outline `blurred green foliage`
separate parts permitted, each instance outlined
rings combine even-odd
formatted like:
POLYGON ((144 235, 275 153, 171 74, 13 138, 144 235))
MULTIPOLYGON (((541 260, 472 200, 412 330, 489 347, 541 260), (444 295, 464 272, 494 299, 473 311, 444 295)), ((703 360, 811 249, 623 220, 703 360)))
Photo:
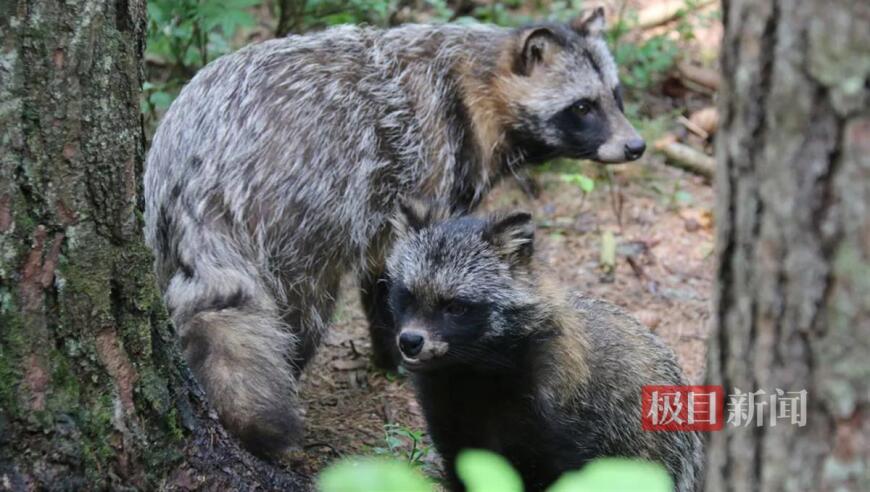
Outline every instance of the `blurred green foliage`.
POLYGON ((432 483, 413 467, 401 461, 379 458, 355 458, 341 461, 332 465, 320 474, 317 481, 317 489, 322 492, 369 492, 373 491, 392 492, 432 492, 432 483))
POLYGON ((149 0, 147 6, 149 20, 147 38, 147 59, 149 64, 156 65, 156 70, 149 71, 149 79, 143 87, 144 92, 143 111, 147 114, 167 108, 183 85, 203 66, 211 60, 236 48, 232 41, 235 34, 242 28, 251 28, 256 22, 249 9, 261 3, 261 0, 149 0))
POLYGON ((630 91, 644 90, 649 88, 654 82, 671 68, 677 59, 678 47, 675 41, 665 36, 658 35, 637 43, 614 43, 613 53, 615 61, 620 68, 621 84, 630 91))
MULTIPOLYGON (((351 458, 332 465, 323 471, 317 479, 317 489, 321 492, 368 492, 376 490, 382 492, 433 492, 433 483, 411 466, 401 461, 373 458, 351 458)), ((549 488, 547 492, 613 492, 633 490, 643 490, 647 492, 668 492, 673 490, 673 483, 668 473, 661 465, 645 461, 611 458, 604 458, 592 462, 581 470, 566 473, 549 488)), ((503 457, 487 451, 477 450, 465 450, 457 458, 457 474, 469 492, 522 492, 523 486, 520 476, 503 457)))
POLYGON ((521 477, 505 458, 497 454, 487 451, 471 449, 462 451, 457 458, 456 467, 456 473, 469 492, 499 491, 504 492, 523 492, 523 485, 521 477))
MULTIPOLYGON (((345 23, 361 23, 384 27, 406 22, 452 22, 463 23, 484 22, 507 26, 518 26, 540 20, 568 21, 584 9, 582 0, 538 0, 534 3, 511 0, 482 4, 467 1, 425 0, 410 3, 398 0, 148 0, 149 19, 147 45, 148 78, 144 88, 143 112, 153 120, 169 106, 181 87, 206 63, 247 43, 245 33, 257 28, 261 37, 305 32, 345 23)), ((649 89, 672 66, 678 54, 677 41, 668 36, 658 35, 639 40, 629 35, 636 17, 633 12, 621 14, 611 27, 608 38, 621 71, 624 85, 628 91, 649 89)), ((677 27, 681 38, 691 38, 691 25, 682 19, 677 27)))

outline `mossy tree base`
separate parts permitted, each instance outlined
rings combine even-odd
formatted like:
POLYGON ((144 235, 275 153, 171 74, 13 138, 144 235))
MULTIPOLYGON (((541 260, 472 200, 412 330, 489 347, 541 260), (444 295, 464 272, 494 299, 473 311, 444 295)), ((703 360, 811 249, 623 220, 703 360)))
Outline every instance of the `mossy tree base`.
POLYGON ((146 17, 144 0, 6 2, 0 25, 0 311, 0 488, 31 489, 188 488, 198 486, 244 488, 256 485, 298 490, 303 482, 241 452, 216 423, 182 363, 152 275, 152 257, 143 244, 141 183, 144 143, 139 105, 146 17))

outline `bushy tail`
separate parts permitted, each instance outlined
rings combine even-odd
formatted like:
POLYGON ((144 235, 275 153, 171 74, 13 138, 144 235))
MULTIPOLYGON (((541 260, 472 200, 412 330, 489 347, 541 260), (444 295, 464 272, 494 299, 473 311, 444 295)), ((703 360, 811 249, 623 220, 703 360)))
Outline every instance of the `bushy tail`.
POLYGON ((260 455, 279 452, 301 440, 302 424, 294 404, 296 391, 294 374, 288 358, 296 344, 296 340, 276 316, 240 299, 236 306, 199 311, 179 327, 184 355, 227 429, 240 438, 246 448, 260 455))

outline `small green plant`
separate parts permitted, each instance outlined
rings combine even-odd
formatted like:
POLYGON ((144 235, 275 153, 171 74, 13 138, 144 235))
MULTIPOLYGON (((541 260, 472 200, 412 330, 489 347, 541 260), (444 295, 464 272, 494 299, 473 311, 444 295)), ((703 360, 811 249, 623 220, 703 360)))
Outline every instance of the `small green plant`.
POLYGON ((578 209, 582 210, 588 196, 596 188, 596 181, 592 178, 578 172, 579 173, 565 173, 560 175, 560 179, 564 182, 575 185, 582 191, 582 197, 578 209))
POLYGON ((694 201, 694 196, 689 192, 681 188, 679 181, 676 181, 670 190, 665 189, 657 183, 652 183, 651 186, 652 190, 659 194, 668 210, 677 210, 681 207, 690 206, 694 201))
POLYGON ((648 88, 658 81, 660 76, 668 71, 675 63, 678 53, 678 46, 675 41, 664 35, 658 35, 639 42, 622 42, 617 44, 613 51, 614 58, 621 71, 620 77, 623 84, 632 90, 643 90, 648 88))
POLYGON ((582 168, 579 166, 573 166, 573 169, 565 170, 559 173, 560 180, 564 182, 575 186, 580 189, 582 194, 581 201, 578 208, 582 210, 587 198, 597 187, 596 179, 588 176, 582 172, 582 168))
MULTIPOLYGON (((317 489, 321 492, 368 492, 376 490, 382 492, 433 492, 433 484, 416 469, 405 462, 380 458, 351 458, 332 465, 322 472, 317 480, 317 489)), ((632 490, 643 490, 647 492, 669 492, 673 490, 673 482, 666 470, 659 464, 643 461, 615 458, 604 458, 592 462, 581 470, 566 473, 549 488, 547 492, 618 492, 632 490)), ((475 450, 464 450, 457 459, 457 474, 465 485, 468 492, 522 492, 523 486, 520 476, 503 457, 487 451, 475 450)))
POLYGON ((396 424, 386 424, 384 427, 384 433, 385 447, 376 447, 372 450, 376 455, 396 457, 415 467, 422 467, 426 465, 426 461, 431 452, 431 447, 425 444, 424 439, 424 432, 420 430, 416 430, 396 424))
POLYGON ((595 190, 596 184, 595 180, 586 176, 586 175, 579 173, 568 173, 560 175, 560 179, 564 182, 578 186, 582 192, 588 194, 595 190))

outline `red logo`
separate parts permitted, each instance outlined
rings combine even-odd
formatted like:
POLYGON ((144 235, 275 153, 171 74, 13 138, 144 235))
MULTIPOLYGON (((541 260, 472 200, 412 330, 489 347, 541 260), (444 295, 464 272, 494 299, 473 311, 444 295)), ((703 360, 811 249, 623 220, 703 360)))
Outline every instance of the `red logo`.
POLYGON ((648 431, 717 431, 722 429, 725 421, 724 410, 724 390, 722 386, 673 386, 643 386, 641 395, 642 401, 642 429, 648 431))

